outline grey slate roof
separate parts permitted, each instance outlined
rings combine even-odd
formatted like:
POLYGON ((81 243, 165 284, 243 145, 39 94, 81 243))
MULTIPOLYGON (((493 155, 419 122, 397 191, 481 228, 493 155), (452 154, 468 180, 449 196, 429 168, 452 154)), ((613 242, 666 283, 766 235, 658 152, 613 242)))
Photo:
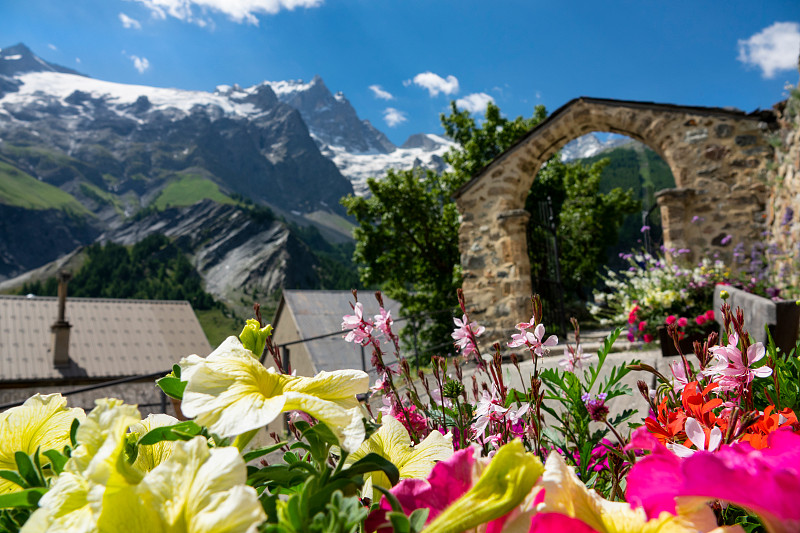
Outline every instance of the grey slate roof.
POLYGON ((0 382, 56 381, 66 378, 77 380, 107 379, 139 375, 168 370, 183 357, 190 354, 207 355, 211 348, 189 303, 185 301, 131 300, 83 298, 66 298, 66 319, 72 325, 69 344, 70 366, 61 368, 53 366, 50 327, 57 318, 57 297, 0 296, 0 382))
MULTIPOLYGON (((303 290, 285 290, 275 316, 274 327, 286 327, 285 321, 289 314, 296 325, 301 339, 305 339, 333 332, 341 331, 342 316, 354 314, 350 304, 353 300, 351 291, 303 290)), ((305 343, 317 372, 341 369, 362 369, 361 350, 358 344, 343 341, 344 333, 305 343)), ((379 306, 372 292, 365 291, 359 294, 359 300, 364 308, 364 316, 371 317, 378 313, 379 306)), ((385 308, 395 320, 402 316, 400 304, 396 301, 384 296, 385 308)), ((384 344, 385 362, 390 363, 396 360, 394 356, 394 348, 392 344, 384 344)), ((367 370, 371 370, 370 361, 372 350, 367 346, 364 350, 367 370)), ((393 330, 396 334, 404 324, 400 323, 393 325, 393 330)))

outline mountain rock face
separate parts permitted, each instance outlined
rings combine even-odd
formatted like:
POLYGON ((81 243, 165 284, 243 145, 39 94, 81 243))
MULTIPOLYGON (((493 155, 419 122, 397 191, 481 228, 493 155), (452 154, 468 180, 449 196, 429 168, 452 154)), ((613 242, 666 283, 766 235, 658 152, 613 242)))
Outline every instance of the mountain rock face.
POLYGON ((154 233, 163 234, 171 238, 189 255, 205 282, 207 292, 233 307, 242 306, 245 313, 249 311, 251 303, 243 304, 242 297, 246 294, 270 295, 282 287, 312 289, 319 285, 317 258, 307 246, 293 235, 285 225, 262 214, 251 212, 237 206, 219 204, 206 200, 190 207, 171 208, 131 220, 101 236, 99 240, 131 245, 154 233))
POLYGON ((20 43, 7 48, 0 49, 0 75, 5 76, 13 76, 20 73, 27 72, 56 72, 80 75, 78 72, 71 69, 47 62, 33 54, 29 48, 23 44, 20 43))
POLYGON ((340 172, 350 180, 357 195, 368 194, 366 180, 371 177, 382 178, 389 169, 399 170, 420 167, 440 172, 447 167, 442 157, 453 145, 451 141, 433 134, 413 134, 399 149, 367 120, 361 120, 345 96, 340 92, 332 94, 318 75, 309 83, 297 81, 266 82, 273 90, 281 101, 299 110, 312 135, 317 142, 322 154, 335 163, 340 172))
POLYGON ((381 132, 374 128, 368 120, 361 120, 350 103, 340 91, 333 96, 320 77, 316 75, 310 83, 305 83, 301 80, 297 81, 266 82, 276 94, 280 100, 298 110, 312 133, 321 143, 344 148, 350 153, 375 153, 388 154, 396 149, 393 143, 381 132))

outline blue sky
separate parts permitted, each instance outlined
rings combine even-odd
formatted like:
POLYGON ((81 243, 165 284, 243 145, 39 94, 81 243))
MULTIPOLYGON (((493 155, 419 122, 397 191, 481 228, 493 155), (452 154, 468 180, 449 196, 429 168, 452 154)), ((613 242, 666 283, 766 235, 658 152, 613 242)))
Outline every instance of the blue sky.
POLYGON ((440 133, 439 113, 446 111, 450 100, 461 99, 461 107, 478 109, 491 97, 507 116, 530 115, 538 102, 552 111, 577 95, 710 106, 732 106, 748 111, 768 107, 785 97, 785 83, 798 83, 797 59, 800 48, 800 4, 797 0, 745 1, 654 1, 422 0, 8 0, 0 2, 0 47, 23 42, 42 58, 108 81, 210 91, 220 84, 251 85, 266 80, 306 79, 319 74, 332 91, 343 91, 362 117, 368 119, 398 144, 417 131, 440 133))

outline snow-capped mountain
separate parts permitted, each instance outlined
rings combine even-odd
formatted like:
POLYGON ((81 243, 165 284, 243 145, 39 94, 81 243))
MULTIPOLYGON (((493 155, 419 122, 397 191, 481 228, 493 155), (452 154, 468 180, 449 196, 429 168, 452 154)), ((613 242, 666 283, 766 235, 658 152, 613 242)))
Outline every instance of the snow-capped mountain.
POLYGON ((561 149, 561 159, 566 162, 584 158, 591 157, 600 153, 623 145, 633 141, 632 139, 619 135, 612 135, 604 142, 600 140, 593 133, 589 133, 571 141, 561 149))
POLYGON ((413 134, 402 146, 397 147, 368 121, 360 119, 352 106, 342 92, 332 94, 319 76, 315 76, 308 84, 302 80, 266 82, 276 94, 279 100, 299 110, 311 133, 323 154, 334 162, 342 174, 351 181, 356 194, 361 195, 368 193, 366 180, 371 177, 381 178, 389 168, 397 170, 419 167, 440 171, 446 167, 442 157, 453 145, 451 141, 433 134, 413 134))
POLYGON ((351 153, 341 146, 321 145, 321 153, 332 160, 343 174, 351 181, 356 195, 363 195, 368 192, 367 179, 372 177, 377 178, 384 177, 388 169, 403 170, 419 167, 440 172, 447 166, 442 156, 455 144, 445 138, 432 134, 416 134, 411 136, 402 146, 389 153, 351 153))
POLYGON ((103 218, 112 217, 120 210, 129 215, 156 200, 170 185, 183 180, 204 181, 206 188, 217 189, 224 195, 236 194, 301 214, 321 210, 345 213, 338 200, 353 190, 349 182, 319 150, 298 110, 280 102, 267 83, 223 94, 122 84, 98 80, 53 67, 32 54, 23 44, 0 51, 0 64, 16 66, 0 77, 0 155, 23 172, 67 192, 95 211, 104 211, 103 218))

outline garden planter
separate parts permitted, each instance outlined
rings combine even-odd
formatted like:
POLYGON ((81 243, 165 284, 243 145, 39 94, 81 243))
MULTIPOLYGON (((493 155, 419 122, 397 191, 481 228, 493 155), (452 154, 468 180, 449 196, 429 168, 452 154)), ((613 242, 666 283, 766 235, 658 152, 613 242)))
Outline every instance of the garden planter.
MULTIPOLYGON (((694 341, 704 342, 710 333, 718 330, 716 326, 709 329, 702 333, 695 333, 687 334, 683 339, 679 341, 680 348, 684 355, 694 354, 693 345, 694 341)), ((673 339, 669 335, 666 326, 659 326, 657 329, 662 352, 662 356, 677 356, 679 353, 675 346, 673 339)))
MULTIPOLYGON (((796 345, 800 323, 800 307, 793 301, 781 301, 775 302, 768 298, 760 296, 726 285, 719 285, 715 288, 714 301, 715 309, 719 309, 723 302, 720 294, 723 289, 728 292, 727 302, 734 313, 738 307, 743 310, 744 319, 748 332, 757 342, 761 342, 766 345, 768 341, 765 326, 769 331, 775 343, 783 352, 788 354, 796 345)), ((723 320, 722 314, 718 312, 717 317, 718 323, 723 320)))

